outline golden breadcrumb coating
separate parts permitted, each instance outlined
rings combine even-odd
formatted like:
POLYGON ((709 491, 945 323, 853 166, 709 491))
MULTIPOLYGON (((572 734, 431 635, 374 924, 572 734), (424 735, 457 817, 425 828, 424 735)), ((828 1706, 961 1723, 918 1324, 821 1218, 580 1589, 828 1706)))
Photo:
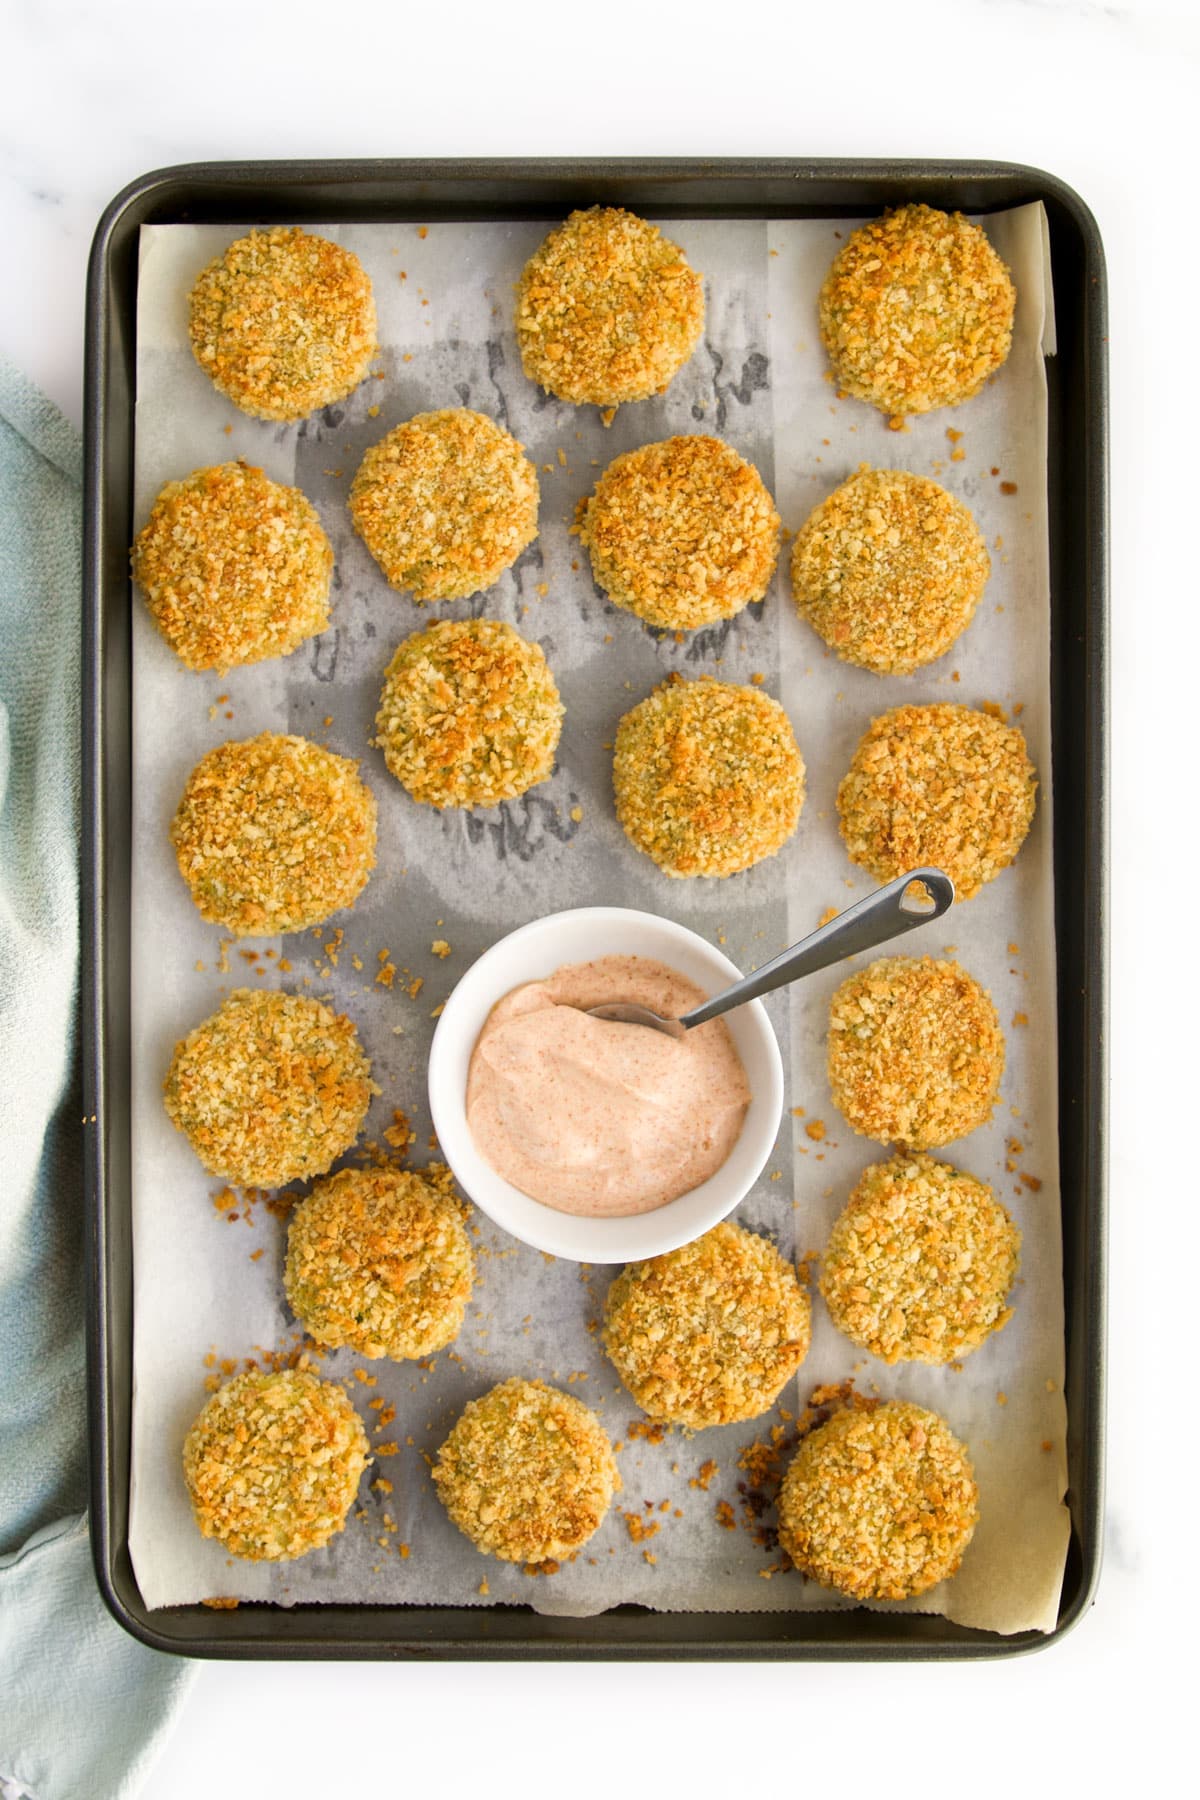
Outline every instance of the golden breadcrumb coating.
POLYGON ((831 1002, 827 1050, 829 1079, 835 1103, 855 1132, 885 1143, 895 1142, 915 1151, 939 1147, 973 1130, 991 1118, 1004 1068, 1006 1045, 990 995, 956 963, 892 956, 851 974, 836 991, 831 1002))
POLYGON ((316 511, 298 489, 272 483, 260 468, 236 462, 201 469, 163 487, 132 550, 132 571, 161 634, 189 669, 218 671, 288 654, 328 625, 333 553, 316 511))
POLYGON ((164 1085, 164 1103, 170 1119, 187 1137, 208 1173, 242 1187, 276 1188, 288 1182, 321 1174, 356 1140, 376 1088, 353 1022, 312 998, 275 991, 239 989, 231 993, 216 1012, 177 1044, 164 1085))
POLYGON ((601 475, 593 494, 581 510, 579 536, 589 551, 595 580, 613 600, 656 627, 692 630, 730 617, 766 594, 777 560, 780 519, 758 472, 730 446, 713 437, 689 434, 641 447, 616 458, 601 475))
POLYGON ((472 1289, 474 1264, 462 1210, 453 1193, 449 1170, 440 1164, 420 1173, 385 1167, 347 1169, 318 1181, 291 1216, 284 1280, 289 1304, 310 1337, 330 1348, 349 1346, 367 1358, 411 1359, 428 1356, 453 1341, 461 1328, 472 1289))
POLYGON ((576 404, 614 406, 662 392, 698 345, 704 326, 703 278, 689 266, 682 250, 646 221, 623 209, 597 207, 572 213, 563 225, 552 231, 525 266, 517 288, 516 331, 525 374, 560 399, 576 404))
POLYGON ((782 1482, 778 1500, 779 1542, 798 1569, 820 1583, 859 1600, 904 1599, 919 1595, 957 1572, 978 1520, 978 1492, 965 1448, 938 1415, 908 1402, 887 1402, 867 1411, 847 1407, 803 1438, 782 1482))
POLYGON ((990 574, 990 560, 983 537, 967 507, 934 481, 897 470, 874 470, 865 464, 814 509, 796 536, 791 559, 792 590, 799 612, 842 660, 881 674, 904 675, 942 656, 970 622, 990 574))
POLYGON ((982 230, 957 213, 948 214, 919 204, 902 207, 855 230, 836 257, 818 298, 821 335, 840 388, 892 415, 919 414, 970 399, 1005 361, 1011 345, 1015 292, 1008 271, 982 230))
POLYGON ((393 589, 408 591, 417 603, 467 597, 494 584, 537 535, 539 488, 536 470, 513 435, 484 415, 463 407, 416 414, 366 451, 352 484, 349 505, 355 527, 393 589))
POLYGON ((370 1456, 367 1436, 357 1412, 341 1388, 306 1370, 248 1371, 235 1376, 213 1394, 186 1436, 182 1464, 196 1522, 203 1536, 219 1540, 231 1554, 250 1560, 292 1560, 324 1546, 342 1529, 370 1456))
POLYGON ((939 867, 954 880, 957 900, 969 898, 1014 860, 1030 828, 1034 812, 1037 781, 1022 731, 985 712, 954 704, 904 705, 875 718, 861 739, 837 795, 840 829, 851 859, 884 883, 919 865, 939 867))
POLYGON ((569 1556, 582 1547, 600 1526, 621 1480, 609 1440, 596 1416, 579 1401, 541 1382, 512 1377, 467 1405, 441 1449, 432 1473, 438 1494, 452 1521, 480 1550, 505 1561, 536 1564, 569 1556))
POLYGON ((620 720, 615 742, 614 781, 617 816, 631 841, 671 877, 730 876, 776 853, 796 829, 804 798, 804 764, 787 715, 778 702, 756 688, 672 675, 620 720))
POLYGON ((726 1221, 681 1249, 626 1267, 609 1288, 605 1311, 603 1346, 636 1403, 652 1420, 699 1429, 752 1419, 768 1411, 807 1353, 810 1340, 810 1306, 795 1270, 769 1241, 726 1221))
POLYGON ((357 257, 337 244, 296 227, 277 226, 239 238, 199 275, 188 300, 191 347, 201 368, 236 406, 252 416, 277 421, 295 421, 348 395, 364 379, 377 348, 376 313, 370 280, 357 257))
POLYGON ((377 810, 374 796, 358 775, 358 764, 301 737, 264 732, 254 739, 224 743, 206 754, 190 775, 171 826, 171 838, 180 871, 203 918, 238 935, 270 935, 309 928, 354 903, 375 864, 377 810))
POLYGON ((1018 1270, 1021 1233, 988 1184, 925 1155, 902 1153, 865 1170, 833 1228, 821 1262, 820 1290, 836 1327, 853 1341, 890 1364, 900 1360, 940 1364, 952 1362, 980 1346, 993 1331, 1001 1330, 1013 1314, 1006 1302, 1018 1270))
POLYGON ((388 768, 417 801, 440 807, 488 808, 517 796, 551 775, 564 712, 552 672, 539 645, 521 637, 509 624, 493 620, 442 621, 400 643, 387 669, 373 743, 383 751, 388 768))

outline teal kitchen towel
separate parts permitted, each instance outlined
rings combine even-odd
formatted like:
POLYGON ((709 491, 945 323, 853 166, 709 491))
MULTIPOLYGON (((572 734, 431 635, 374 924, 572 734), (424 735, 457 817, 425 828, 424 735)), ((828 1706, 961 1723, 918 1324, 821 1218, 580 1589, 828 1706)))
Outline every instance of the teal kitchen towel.
POLYGON ((0 1800, 123 1800, 134 1793, 190 1680, 191 1665, 140 1646, 109 1617, 94 1581, 87 1538, 84 1376, 84 1245, 78 1028, 78 898, 80 690, 80 442, 72 426, 16 371, 0 359, 0 1800))

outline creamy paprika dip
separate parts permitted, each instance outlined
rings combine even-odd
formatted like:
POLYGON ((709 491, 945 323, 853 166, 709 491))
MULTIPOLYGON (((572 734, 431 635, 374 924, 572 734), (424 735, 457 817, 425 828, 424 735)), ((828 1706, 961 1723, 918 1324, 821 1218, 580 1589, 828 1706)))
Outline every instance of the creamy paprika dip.
POLYGON ((677 1016, 707 998, 703 990, 663 963, 635 956, 609 956, 561 968, 547 979, 517 987, 494 1006, 479 1036, 469 1066, 466 1102, 468 1124, 478 1152, 495 1170, 522 1192, 562 1212, 596 1217, 638 1214, 658 1208, 708 1179, 725 1162, 740 1134, 751 1097, 745 1071, 724 1020, 712 1020, 677 1039, 645 1027, 590 1018, 586 1009, 616 1000, 640 1004, 664 1016, 677 1016))

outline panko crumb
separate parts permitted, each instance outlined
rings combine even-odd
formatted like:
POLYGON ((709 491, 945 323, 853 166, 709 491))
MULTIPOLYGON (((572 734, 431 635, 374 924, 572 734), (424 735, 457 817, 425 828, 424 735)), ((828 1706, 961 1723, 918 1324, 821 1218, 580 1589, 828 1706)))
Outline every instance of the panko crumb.
POLYGON ((1007 1299, 1018 1272, 1021 1233, 988 1184, 925 1155, 903 1153, 866 1169, 833 1227, 822 1261, 819 1285, 835 1326, 854 1342, 891 1365, 900 1360, 944 1365, 974 1350, 1013 1316, 1007 1299))
POLYGON ((199 275, 189 295, 189 335, 195 359, 221 392, 248 415, 276 421, 295 421, 348 395, 364 379, 377 348, 376 314, 370 280, 358 258, 341 246, 297 227, 277 226, 240 237, 199 275))
POLYGON ((179 869, 203 918, 239 936, 303 931, 354 905, 376 863, 377 813, 375 798, 358 773, 358 764, 302 737, 264 732, 254 739, 218 744, 192 769, 169 832, 179 869))
POLYGON ((894 425, 902 428, 905 417, 970 399, 1005 361, 1011 344, 1015 294, 1009 273, 981 228, 962 217, 917 204, 902 207, 855 230, 837 254, 819 296, 820 332, 840 389, 894 416, 894 425))
POLYGON ((770 1242, 726 1221, 679 1250, 626 1267, 610 1286, 605 1304, 603 1345, 620 1378, 640 1408, 655 1421, 700 1429, 756 1417, 768 1410, 807 1354, 810 1338, 809 1300, 793 1269, 770 1242))
POLYGON ((835 1103, 856 1133, 885 1143, 894 1142, 915 1150, 936 1148, 970 1132, 991 1118, 1004 1068, 1005 1045, 996 1010, 987 992, 957 963, 903 957, 883 958, 847 977, 831 1000, 827 1049, 829 1081, 835 1103))
POLYGON ((432 1473, 439 1497, 454 1524, 484 1553, 526 1565, 542 1565, 569 1556, 592 1538, 622 1482, 608 1438, 595 1415, 578 1400, 542 1383, 513 1377, 467 1405, 438 1454, 432 1473))
POLYGON ((275 991, 243 989, 233 991, 216 1012, 177 1044, 164 1084, 164 1102, 169 1118, 185 1134, 208 1173, 243 1188, 272 1188, 323 1173, 356 1140, 376 1089, 353 1022, 312 998, 275 991))
POLYGON ((968 507, 935 482, 904 471, 874 469, 865 464, 813 510, 795 538, 791 561, 792 592, 799 612, 841 660, 885 675, 908 674, 945 654, 970 622, 989 578, 990 560, 984 539, 968 507))
POLYGON ((393 1109, 391 1126, 385 1128, 382 1134, 384 1140, 402 1159, 408 1148, 415 1141, 416 1135, 406 1114, 400 1109, 393 1109))
POLYGON ((779 1542, 796 1567, 819 1583, 858 1599, 904 1599, 919 1595, 957 1572, 978 1519, 978 1492, 966 1450, 939 1415, 907 1402, 886 1402, 868 1411, 847 1407, 803 1438, 782 1482, 778 1498, 779 1542))
POLYGON ((440 807, 488 808, 519 795, 551 775, 564 711, 553 676, 540 645, 522 638, 509 624, 484 618, 461 621, 445 620, 406 639, 395 652, 386 673, 373 743, 383 751, 388 768, 417 801, 440 807))
MULTIPOLYGON (((299 489, 274 483, 259 469, 240 461, 200 469, 162 487, 131 553, 132 571, 160 633, 188 669, 223 674, 231 668, 287 655, 328 626, 333 552, 316 511, 299 489)), ((223 695, 210 710, 210 718, 227 702, 223 695)))
POLYGON ((416 414, 366 451, 350 490, 349 505, 355 528, 392 587, 410 593, 418 603, 468 597, 493 585, 537 535, 539 492, 536 470, 514 437, 489 417, 465 407, 416 414))
POLYGON ((672 675, 620 720, 615 742, 614 781, 617 816, 634 846, 651 856, 668 877, 729 876, 777 853, 796 828, 804 800, 804 764, 788 717, 777 701, 753 687, 672 675))
POLYGON ((323 1546, 342 1529, 371 1454, 361 1420, 342 1388, 302 1369, 274 1372, 246 1371, 227 1382, 212 1395, 186 1437, 183 1455, 184 1475, 197 1525, 204 1536, 219 1540, 231 1554, 250 1560, 291 1560, 323 1546))
POLYGON ((944 704, 900 706, 874 719, 861 740, 837 794, 840 831, 851 859, 884 883, 919 865, 941 867, 954 880, 957 899, 970 898, 1014 860, 1033 820, 1037 780, 1021 730, 964 705, 944 704))
POLYGON ((525 375, 563 401, 601 406, 604 425, 609 425, 618 405, 662 393, 699 343, 704 321, 703 278, 690 267, 683 252, 653 225, 624 209, 595 207, 574 212, 547 237, 525 266, 516 293, 516 331, 525 375))
POLYGON ((474 1262, 461 1207, 454 1195, 448 1169, 437 1165, 419 1173, 390 1168, 346 1169, 315 1183, 307 1197, 294 1210, 289 1232, 283 1285, 294 1314, 314 1341, 331 1348, 351 1347, 367 1358, 385 1357, 396 1361, 426 1357, 452 1342, 462 1327, 473 1284, 474 1262))
POLYGON ((646 445, 616 458, 602 474, 590 499, 581 508, 579 536, 589 552, 595 581, 612 600, 657 628, 692 630, 731 617, 766 594, 778 557, 779 517, 758 472, 730 446, 713 437, 689 434, 646 445))

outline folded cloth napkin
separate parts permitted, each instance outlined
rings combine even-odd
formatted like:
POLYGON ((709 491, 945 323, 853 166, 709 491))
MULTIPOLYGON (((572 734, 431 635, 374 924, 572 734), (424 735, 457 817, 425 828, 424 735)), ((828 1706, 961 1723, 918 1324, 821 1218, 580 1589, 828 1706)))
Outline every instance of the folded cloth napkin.
POLYGON ((107 1613, 95 1582, 87 1537, 84 1378, 84 1251, 78 1027, 78 853, 80 702, 80 444, 73 427, 18 373, 0 359, 0 1800, 120 1800, 135 1793, 189 1681, 193 1665, 148 1649, 126 1634, 107 1613))

